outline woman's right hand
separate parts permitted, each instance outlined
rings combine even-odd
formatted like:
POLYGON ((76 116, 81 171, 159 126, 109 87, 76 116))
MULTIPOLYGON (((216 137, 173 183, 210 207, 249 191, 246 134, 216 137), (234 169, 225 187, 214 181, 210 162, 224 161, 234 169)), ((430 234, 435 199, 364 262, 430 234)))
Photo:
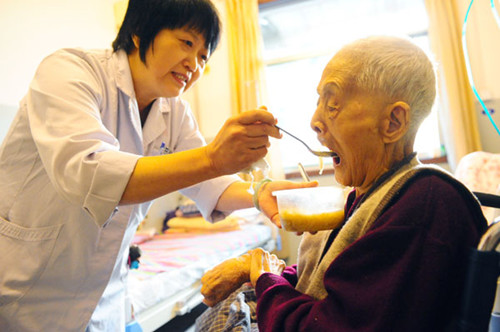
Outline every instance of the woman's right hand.
POLYGON ((221 174, 234 174, 244 169, 265 156, 270 145, 269 136, 277 138, 281 138, 281 134, 275 126, 277 121, 274 117, 264 106, 259 109, 244 112, 227 120, 212 142, 205 147, 206 155, 214 169, 221 174))

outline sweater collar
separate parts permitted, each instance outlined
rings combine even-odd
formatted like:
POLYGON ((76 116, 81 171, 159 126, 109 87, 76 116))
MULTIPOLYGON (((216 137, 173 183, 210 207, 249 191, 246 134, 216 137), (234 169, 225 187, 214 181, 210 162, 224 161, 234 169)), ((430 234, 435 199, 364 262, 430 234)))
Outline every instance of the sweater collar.
POLYGON ((365 200, 379 187, 388 179, 392 177, 396 173, 403 167, 413 162, 415 163, 419 163, 416 152, 413 152, 397 163, 388 171, 378 178, 365 194, 356 197, 355 189, 350 193, 346 203, 345 215, 347 221, 348 216, 352 215, 365 200))

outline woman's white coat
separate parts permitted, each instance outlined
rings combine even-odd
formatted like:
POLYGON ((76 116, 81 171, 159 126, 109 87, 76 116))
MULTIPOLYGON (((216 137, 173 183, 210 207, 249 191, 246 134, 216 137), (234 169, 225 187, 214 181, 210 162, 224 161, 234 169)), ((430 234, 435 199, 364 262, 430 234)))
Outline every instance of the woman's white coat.
MULTIPOLYGON (((145 155, 159 155, 162 150, 162 142, 172 152, 193 148, 205 144, 188 105, 179 98, 159 99, 154 103, 146 123, 142 129, 127 57, 123 51, 88 51, 65 48, 46 58, 41 64, 0 149, 0 249, 2 265, 0 269, 0 330, 5 331, 75 331, 90 330, 119 331, 124 329, 125 306, 124 294, 129 244, 137 226, 145 216, 151 203, 123 206, 117 206, 138 158, 145 155)), ((197 202, 205 217, 209 220, 220 195, 236 177, 221 177, 181 191, 197 202)))

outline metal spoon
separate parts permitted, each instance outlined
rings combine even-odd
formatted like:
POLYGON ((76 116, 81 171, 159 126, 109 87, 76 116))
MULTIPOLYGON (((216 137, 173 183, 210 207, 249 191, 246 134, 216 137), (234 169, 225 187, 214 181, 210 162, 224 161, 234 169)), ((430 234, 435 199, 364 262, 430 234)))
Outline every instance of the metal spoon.
POLYGON ((331 157, 335 155, 335 153, 331 151, 317 151, 313 150, 303 141, 297 137, 287 131, 276 125, 275 126, 276 128, 280 130, 299 141, 300 142, 312 153, 317 156, 322 157, 331 157))

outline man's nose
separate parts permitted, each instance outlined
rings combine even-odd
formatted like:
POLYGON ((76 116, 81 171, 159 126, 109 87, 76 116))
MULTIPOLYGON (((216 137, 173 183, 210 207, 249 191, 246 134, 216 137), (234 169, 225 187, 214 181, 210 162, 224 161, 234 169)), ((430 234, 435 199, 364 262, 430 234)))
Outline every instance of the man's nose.
POLYGON ((318 134, 322 134, 325 132, 325 128, 323 124, 320 120, 317 114, 317 111, 316 111, 313 116, 311 120, 310 125, 311 129, 318 134))

